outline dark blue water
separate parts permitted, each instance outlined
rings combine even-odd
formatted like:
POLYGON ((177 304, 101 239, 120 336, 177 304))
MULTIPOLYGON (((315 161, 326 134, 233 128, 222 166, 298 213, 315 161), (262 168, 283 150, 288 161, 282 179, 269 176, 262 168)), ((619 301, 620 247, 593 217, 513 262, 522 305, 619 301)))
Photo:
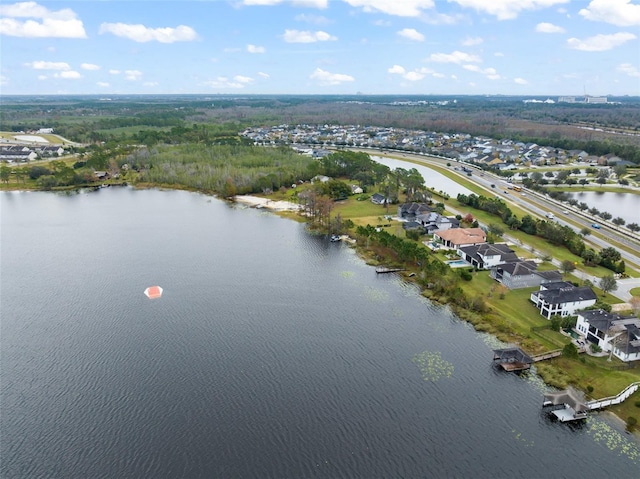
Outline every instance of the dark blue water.
POLYGON ((303 225, 259 210, 237 208, 198 194, 122 188, 68 196, 43 193, 1 193, 0 311, 1 315, 1 477, 6 478, 269 478, 580 477, 636 478, 640 469, 639 444, 615 425, 596 415, 580 428, 552 422, 540 411, 544 387, 534 375, 520 377, 499 372, 491 366, 493 342, 391 275, 377 275, 345 245, 307 234, 303 225), (162 298, 151 301, 142 292, 155 283, 165 288, 162 298))

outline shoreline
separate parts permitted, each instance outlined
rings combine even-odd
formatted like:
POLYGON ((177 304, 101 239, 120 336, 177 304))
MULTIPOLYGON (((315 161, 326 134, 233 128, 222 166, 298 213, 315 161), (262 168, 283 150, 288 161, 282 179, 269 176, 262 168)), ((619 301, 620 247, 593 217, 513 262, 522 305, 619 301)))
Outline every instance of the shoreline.
POLYGON ((300 211, 303 207, 295 203, 280 200, 276 201, 252 195, 236 195, 233 199, 237 202, 245 204, 259 209, 262 208, 268 209, 274 211, 300 211))
MULTIPOLYGON (((262 197, 250 195, 236 195, 233 201, 258 209, 265 209, 275 213, 282 213, 282 217, 291 219, 291 216, 285 213, 301 211, 303 207, 295 203, 281 200, 273 200, 262 197)), ((129 184, 128 186, 138 189, 179 190, 205 194, 224 201, 222 198, 205 191, 186 188, 177 188, 171 185, 161 185, 147 184, 135 185, 129 184)), ((468 323, 478 332, 483 332, 476 327, 476 325, 472 319, 465 314, 465 310, 458 310, 458 308, 454 308, 454 313, 463 321, 468 323)), ((361 249, 354 244, 358 255, 369 264, 374 264, 367 261, 367 248, 361 249)), ((624 430, 625 420, 610 410, 605 412, 620 423, 624 430)), ((426 293, 425 297, 431 301, 440 304, 449 304, 445 301, 441 301, 436 297, 432 297, 426 293)), ((640 427, 630 433, 635 438, 640 438, 640 427)), ((555 387, 544 380, 544 376, 538 373, 537 374, 548 387, 555 387)), ((40 190, 20 189, 23 191, 34 191, 57 192, 54 190, 40 190)), ((404 280, 413 282, 411 278, 404 278, 404 280)), ((495 338, 500 339, 496 335, 492 334, 495 338)), ((8 190, 11 191, 20 191, 20 190, 8 190)), ((348 243, 355 243, 355 240, 348 243)))

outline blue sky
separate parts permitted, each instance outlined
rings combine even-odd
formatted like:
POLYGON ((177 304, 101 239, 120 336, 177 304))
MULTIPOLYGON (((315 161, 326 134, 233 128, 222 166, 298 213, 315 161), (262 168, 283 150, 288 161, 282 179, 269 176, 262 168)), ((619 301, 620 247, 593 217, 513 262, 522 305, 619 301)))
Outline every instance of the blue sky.
POLYGON ((550 95, 640 95, 640 0, 262 0, 138 1, 98 0, 11 2, 0 3, 0 93, 5 94, 344 94, 463 94, 550 95))

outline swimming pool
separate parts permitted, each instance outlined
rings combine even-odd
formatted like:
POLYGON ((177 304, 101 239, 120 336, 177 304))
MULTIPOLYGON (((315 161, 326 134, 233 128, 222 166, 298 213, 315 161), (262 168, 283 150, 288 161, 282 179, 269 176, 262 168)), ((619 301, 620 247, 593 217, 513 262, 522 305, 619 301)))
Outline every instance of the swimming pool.
POLYGON ((461 259, 457 260, 453 260, 445 261, 445 265, 446 264, 453 268, 471 266, 469 263, 461 259))

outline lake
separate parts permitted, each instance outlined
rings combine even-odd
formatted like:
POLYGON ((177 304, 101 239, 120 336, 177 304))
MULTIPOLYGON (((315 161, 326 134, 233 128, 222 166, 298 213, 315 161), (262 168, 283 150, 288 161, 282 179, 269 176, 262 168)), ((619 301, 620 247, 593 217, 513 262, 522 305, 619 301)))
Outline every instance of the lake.
POLYGON ((423 176, 426 186, 435 188, 436 191, 443 192, 454 198, 459 194, 470 195, 471 191, 458 183, 435 170, 425 166, 406 161, 393 159, 385 157, 371 156, 371 159, 392 169, 401 168, 408 170, 414 168, 423 176))
POLYGON ((592 415, 585 424, 569 425, 551 421, 541 408, 543 393, 548 390, 534 374, 516 375, 501 372, 492 365, 492 348, 500 346, 492 337, 478 333, 443 307, 426 301, 415 288, 394 275, 376 275, 345 243, 331 243, 327 237, 309 235, 303 225, 267 212, 230 205, 203 195, 176 191, 138 190, 122 187, 65 195, 37 192, 1 193, 1 411, 0 476, 4 478, 324 478, 523 477, 636 478, 640 465, 639 442, 604 415, 592 415), (165 289, 161 298, 150 301, 142 292, 154 284, 165 289))
POLYGON ((620 217, 624 219, 627 223, 636 223, 640 224, 640 195, 629 193, 599 192, 595 191, 580 191, 578 192, 570 192, 570 197, 576 199, 577 201, 586 203, 590 207, 595 207, 602 212, 608 212, 612 214, 613 218, 620 217))

